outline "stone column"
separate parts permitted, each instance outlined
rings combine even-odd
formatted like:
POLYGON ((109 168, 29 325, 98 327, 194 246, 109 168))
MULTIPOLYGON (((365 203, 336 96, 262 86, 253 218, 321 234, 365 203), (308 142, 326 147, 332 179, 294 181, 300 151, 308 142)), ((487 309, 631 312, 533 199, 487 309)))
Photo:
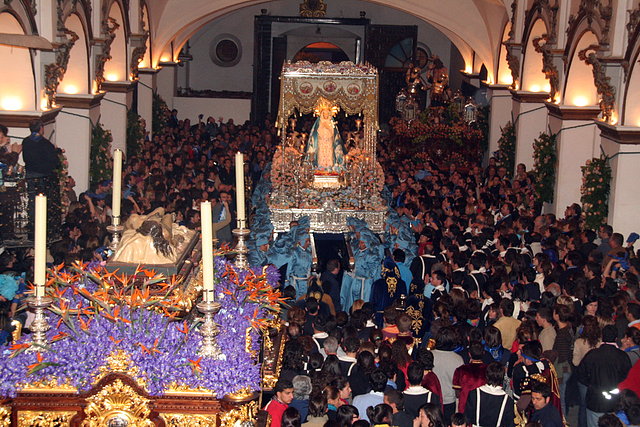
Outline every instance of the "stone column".
POLYGON ((177 63, 173 62, 161 62, 156 79, 158 93, 165 101, 170 109, 173 109, 173 99, 176 94, 176 69, 177 63))
POLYGON ((132 100, 133 82, 123 81, 119 82, 104 82, 100 88, 106 92, 104 98, 101 104, 101 122, 106 129, 110 130, 113 138, 112 149, 121 149, 126 155, 126 137, 127 111, 131 106, 132 100))
POLYGON ((490 101, 489 145, 488 150, 491 157, 498 149, 498 141, 501 136, 501 129, 506 123, 511 115, 512 107, 512 96, 507 85, 495 84, 487 85, 487 97, 490 101))
POLYGON ((511 90, 516 137, 517 137, 515 159, 515 165, 521 163, 525 164, 528 170, 533 167, 533 140, 538 137, 541 132, 547 131, 547 110, 545 106, 545 102, 550 95, 547 93, 542 93, 511 90))
POLYGON ((156 78, 158 71, 157 69, 149 68, 139 69, 139 77, 137 89, 137 106, 138 114, 145 120, 146 130, 150 132, 152 131, 153 103, 153 92, 156 87, 156 78))
POLYGON ((74 95, 60 94, 56 97, 58 104, 64 107, 57 120, 58 128, 58 146, 65 149, 69 163, 69 175, 73 177, 76 183, 75 192, 79 194, 89 189, 90 176, 89 172, 91 160, 90 156, 92 131, 93 125, 98 122, 101 110, 100 106, 104 93, 95 95, 85 94, 74 95))
POLYGON ((612 170, 611 189, 609 197, 609 211, 607 223, 611 225, 615 232, 622 233, 625 238, 632 232, 640 232, 640 226, 638 220, 640 216, 640 191, 638 191, 639 180, 638 165, 640 165, 640 127, 616 126, 599 121, 597 122, 600 132, 600 143, 603 151, 610 158, 609 163, 612 170))
POLYGON ((600 108, 596 106, 582 107, 559 105, 552 103, 546 103, 549 114, 549 126, 552 133, 558 133, 557 140, 557 153, 556 180, 554 192, 554 201, 550 211, 554 213, 559 217, 563 217, 565 208, 572 203, 580 203, 582 178, 581 168, 589 158, 600 156, 599 142, 596 138, 597 127, 594 121, 600 112, 600 108))

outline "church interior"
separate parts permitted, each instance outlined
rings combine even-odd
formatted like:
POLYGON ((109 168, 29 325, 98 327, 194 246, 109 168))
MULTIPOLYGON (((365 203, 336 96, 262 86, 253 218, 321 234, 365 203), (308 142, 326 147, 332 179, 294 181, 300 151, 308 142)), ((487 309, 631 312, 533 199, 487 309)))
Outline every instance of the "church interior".
POLYGON ((640 304, 640 255, 633 245, 638 240, 640 120, 640 0, 272 0, 4 0, 0 10, 0 426, 319 426, 572 425, 586 427, 640 424, 640 304), (459 380, 481 362, 482 378, 459 380))

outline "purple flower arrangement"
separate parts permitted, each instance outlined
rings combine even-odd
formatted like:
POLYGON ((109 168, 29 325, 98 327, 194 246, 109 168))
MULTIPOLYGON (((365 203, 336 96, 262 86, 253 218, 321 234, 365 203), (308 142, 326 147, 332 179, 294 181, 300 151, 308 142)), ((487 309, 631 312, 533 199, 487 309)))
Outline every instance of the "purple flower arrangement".
POLYGON ((210 390, 220 397, 244 388, 255 390, 260 387, 260 365, 246 350, 247 329, 251 328, 251 350, 259 350, 261 337, 260 328, 279 311, 280 295, 275 289, 279 273, 274 267, 241 271, 218 256, 215 261, 217 289, 216 296, 222 307, 215 319, 220 331, 217 340, 223 355, 219 360, 198 357, 201 342, 201 335, 197 332, 198 325, 179 319, 179 310, 171 295, 172 282, 168 283, 163 277, 141 269, 148 277, 141 285, 124 277, 76 264, 68 271, 58 267, 50 271, 48 294, 55 298, 47 317, 52 328, 47 332, 49 348, 41 353, 24 351, 29 348, 31 338, 27 336, 7 349, 0 357, 0 396, 12 397, 28 384, 55 382, 72 386, 80 392, 87 392, 100 377, 100 368, 106 365, 109 356, 120 350, 128 354, 132 363, 132 376, 154 396, 161 396, 173 385, 210 390), (152 287, 168 290, 164 294, 150 293, 152 287))

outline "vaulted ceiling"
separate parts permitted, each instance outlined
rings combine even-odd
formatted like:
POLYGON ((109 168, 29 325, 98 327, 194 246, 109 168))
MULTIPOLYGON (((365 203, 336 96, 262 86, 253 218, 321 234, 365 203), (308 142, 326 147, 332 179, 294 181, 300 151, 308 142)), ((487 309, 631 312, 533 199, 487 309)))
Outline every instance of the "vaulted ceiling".
MULTIPOLYGON (((468 65, 475 64, 476 69, 484 63, 491 70, 496 62, 497 49, 502 37, 504 26, 508 19, 508 11, 511 0, 394 0, 390 1, 374 0, 361 0, 366 11, 366 3, 382 5, 408 13, 431 24, 447 35, 460 51, 468 65)), ((247 0, 155 0, 148 2, 153 32, 153 50, 156 62, 162 53, 173 43, 174 53, 201 27, 219 17, 242 8, 259 5, 268 8, 273 1, 247 0)), ((325 0, 330 7, 332 0, 325 0)))

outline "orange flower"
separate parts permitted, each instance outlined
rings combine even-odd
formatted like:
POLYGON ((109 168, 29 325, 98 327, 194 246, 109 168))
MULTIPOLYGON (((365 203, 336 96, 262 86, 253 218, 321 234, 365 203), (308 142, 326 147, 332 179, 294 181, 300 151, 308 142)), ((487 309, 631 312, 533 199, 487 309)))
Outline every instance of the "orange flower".
POLYGON ((59 332, 59 333, 52 337, 52 342, 54 342, 65 338, 70 334, 68 334, 64 332, 59 332))
POLYGON ((140 271, 145 274, 146 277, 148 278, 152 278, 157 275, 156 274, 155 271, 152 270, 142 269, 140 271))
POLYGON ((197 358, 199 359, 193 360, 189 359, 189 361, 192 365, 192 370, 193 368, 194 373, 202 372, 202 369, 200 365, 202 358, 202 357, 197 358))
POLYGON ((116 340, 113 336, 109 336, 110 341, 111 339, 117 346, 121 341, 122 343, 122 339, 118 340, 116 340))
POLYGON ((14 344, 9 347, 10 350, 13 351, 12 355, 9 357, 14 357, 19 352, 22 350, 26 350, 27 348, 31 347, 31 343, 23 343, 19 344, 14 344))
POLYGON ((176 327, 179 332, 181 332, 186 335, 189 333, 189 328, 186 320, 185 322, 184 320, 183 324, 183 328, 176 327))
POLYGON ((89 329, 92 319, 88 319, 86 322, 81 316, 78 316, 78 320, 80 324, 82 330, 86 331, 89 329))
POLYGON ((171 319, 173 319, 177 317, 180 313, 179 311, 175 311, 171 312, 167 310, 167 309, 163 307, 162 309, 165 315, 171 319))
POLYGON ((27 366, 27 370, 31 370, 41 364, 43 360, 43 356, 42 355, 39 351, 37 354, 36 352, 37 363, 32 364, 27 366))

